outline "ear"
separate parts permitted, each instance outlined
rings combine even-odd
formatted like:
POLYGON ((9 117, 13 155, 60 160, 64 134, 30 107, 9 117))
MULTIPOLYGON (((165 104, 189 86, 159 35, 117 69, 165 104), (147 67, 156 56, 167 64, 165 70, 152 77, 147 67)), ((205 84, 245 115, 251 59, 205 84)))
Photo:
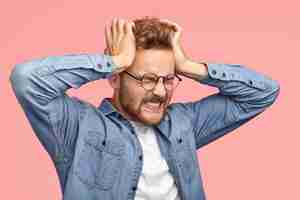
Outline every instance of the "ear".
POLYGON ((119 73, 115 74, 114 74, 109 77, 108 78, 109 83, 112 88, 115 89, 119 89, 120 87, 120 77, 119 73))

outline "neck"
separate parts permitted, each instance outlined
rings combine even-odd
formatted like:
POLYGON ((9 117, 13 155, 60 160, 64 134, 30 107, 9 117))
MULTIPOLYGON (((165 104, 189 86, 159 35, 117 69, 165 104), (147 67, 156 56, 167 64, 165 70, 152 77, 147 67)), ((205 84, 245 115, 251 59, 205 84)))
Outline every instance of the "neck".
POLYGON ((134 121, 124 110, 122 107, 122 104, 121 106, 120 102, 116 96, 115 94, 111 99, 111 102, 114 107, 124 118, 129 120, 134 121))

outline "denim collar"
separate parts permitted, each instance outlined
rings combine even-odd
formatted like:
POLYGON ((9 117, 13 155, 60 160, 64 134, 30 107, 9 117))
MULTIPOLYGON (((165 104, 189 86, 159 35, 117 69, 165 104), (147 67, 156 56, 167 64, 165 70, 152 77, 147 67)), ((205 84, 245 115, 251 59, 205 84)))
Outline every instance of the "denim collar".
MULTIPOLYGON (((111 101, 112 101, 112 98, 104 98, 98 107, 99 110, 106 115, 108 115, 114 113, 118 113, 118 111, 113 105, 111 101)), ((166 117, 162 120, 169 120, 169 118, 167 114, 166 117)))
POLYGON ((108 115, 112 113, 118 112, 116 108, 115 108, 111 102, 112 99, 110 98, 104 98, 100 104, 98 108, 103 114, 104 112, 104 115, 108 115))
MULTIPOLYGON (((108 115, 113 114, 117 115, 120 114, 117 110, 113 105, 111 101, 113 99, 111 98, 104 98, 101 102, 98 108, 103 114, 107 116, 108 115)), ((158 125, 154 126, 154 127, 159 129, 161 133, 167 137, 168 139, 169 135, 166 135, 163 130, 165 130, 167 126, 167 123, 166 123, 169 119, 169 115, 168 112, 158 125)))

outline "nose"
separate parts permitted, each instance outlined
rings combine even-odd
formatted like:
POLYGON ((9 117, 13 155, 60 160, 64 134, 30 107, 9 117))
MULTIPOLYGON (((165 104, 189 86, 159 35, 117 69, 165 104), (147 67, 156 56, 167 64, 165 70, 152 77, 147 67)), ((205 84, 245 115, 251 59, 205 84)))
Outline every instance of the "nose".
POLYGON ((166 93, 166 91, 163 81, 163 77, 160 77, 156 85, 153 90, 153 93, 158 96, 165 97, 166 93))

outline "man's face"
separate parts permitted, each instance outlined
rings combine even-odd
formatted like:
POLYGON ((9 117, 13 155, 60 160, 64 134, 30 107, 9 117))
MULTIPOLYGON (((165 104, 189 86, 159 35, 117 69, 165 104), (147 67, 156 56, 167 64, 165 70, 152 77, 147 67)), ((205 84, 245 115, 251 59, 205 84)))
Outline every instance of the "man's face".
MULTIPOLYGON (((166 112, 167 107, 171 99, 173 92, 172 90, 166 90, 161 78, 154 88, 151 90, 146 90, 142 87, 140 82, 124 72, 120 74, 120 80, 119 91, 117 92, 118 96, 119 103, 124 114, 132 120, 141 122, 142 123, 150 125, 157 124, 160 122, 166 112)), ((127 71, 137 77, 142 77, 146 73, 153 73, 159 76, 166 76, 175 73, 175 62, 172 50, 162 50, 153 49, 149 50, 138 50, 136 53, 135 62, 125 71, 127 71)))

